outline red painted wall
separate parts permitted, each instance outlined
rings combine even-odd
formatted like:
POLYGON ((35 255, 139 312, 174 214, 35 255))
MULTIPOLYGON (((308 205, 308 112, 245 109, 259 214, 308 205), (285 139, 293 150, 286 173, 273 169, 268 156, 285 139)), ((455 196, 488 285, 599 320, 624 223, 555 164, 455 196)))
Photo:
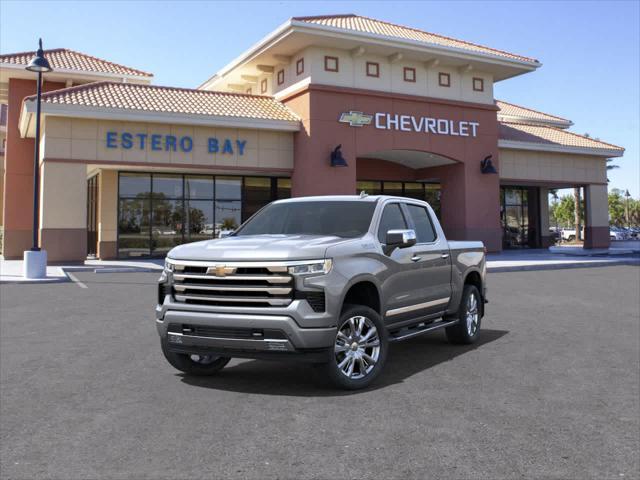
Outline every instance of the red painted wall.
MULTIPOLYGON (((36 80, 10 79, 8 95, 8 115, 5 160, 4 195, 4 223, 3 254, 6 259, 17 258, 22 258, 24 250, 30 249, 32 245, 33 193, 33 177, 34 139, 21 139, 18 126, 23 100, 26 96, 35 94, 37 89, 36 80)), ((51 82, 44 82, 42 91, 49 91, 64 88, 66 84, 51 82)))
POLYGON ((450 239, 483 240, 490 251, 499 251, 501 247, 501 234, 499 214, 499 175, 483 175, 480 171, 480 162, 486 155, 493 155, 493 165, 499 170, 498 145, 498 126, 495 106, 483 105, 337 87, 312 85, 305 90, 282 100, 302 118, 303 130, 295 135, 294 150, 293 195, 355 194, 357 179, 413 180, 417 178, 438 178, 442 185, 442 208, 443 226, 450 239), (352 110, 372 114, 378 112, 455 120, 480 122, 476 138, 379 129, 372 125, 357 128, 338 122, 341 113, 352 110), (445 156, 457 162, 453 165, 422 170, 414 170, 401 166, 389 167, 388 162, 358 158, 363 155, 391 149, 419 150, 445 156), (337 144, 342 144, 342 154, 349 164, 347 168, 330 168, 330 153, 337 144))

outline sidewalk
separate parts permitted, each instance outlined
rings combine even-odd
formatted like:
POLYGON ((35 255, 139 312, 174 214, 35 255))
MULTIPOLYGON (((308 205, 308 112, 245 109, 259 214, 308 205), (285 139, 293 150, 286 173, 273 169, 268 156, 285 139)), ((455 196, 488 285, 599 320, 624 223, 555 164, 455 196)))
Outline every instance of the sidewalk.
MULTIPOLYGON (((487 268, 489 272, 503 272, 537 270, 547 270, 622 265, 640 265, 640 255, 634 254, 608 255, 601 253, 596 256, 569 254, 553 253, 546 249, 538 250, 509 250, 496 254, 487 254, 487 268)), ((164 259, 128 260, 88 260, 81 264, 60 265, 47 267, 47 277, 43 279, 24 279, 22 275, 22 260, 4 260, 0 258, 0 283, 45 283, 74 281, 73 271, 93 271, 97 273, 113 273, 162 271, 164 259)))

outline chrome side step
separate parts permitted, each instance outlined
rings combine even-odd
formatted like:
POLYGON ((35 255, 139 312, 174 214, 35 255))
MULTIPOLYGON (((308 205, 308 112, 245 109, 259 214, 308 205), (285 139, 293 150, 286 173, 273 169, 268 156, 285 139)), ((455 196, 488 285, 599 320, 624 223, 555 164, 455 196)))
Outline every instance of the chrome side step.
POLYGON ((401 329, 394 333, 389 335, 389 342, 395 342, 404 340, 418 336, 431 331, 457 324, 460 320, 456 319, 451 321, 442 321, 425 324, 423 323, 416 326, 406 327, 401 329))

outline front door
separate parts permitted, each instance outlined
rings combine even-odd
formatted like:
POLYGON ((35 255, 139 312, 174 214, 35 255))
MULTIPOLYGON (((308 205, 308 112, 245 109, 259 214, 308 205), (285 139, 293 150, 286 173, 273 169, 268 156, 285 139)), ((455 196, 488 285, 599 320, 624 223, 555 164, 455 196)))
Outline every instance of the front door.
POLYGON ((87 255, 91 257, 97 256, 98 229, 97 230, 98 220, 97 218, 98 214, 98 175, 95 175, 87 180, 87 255))

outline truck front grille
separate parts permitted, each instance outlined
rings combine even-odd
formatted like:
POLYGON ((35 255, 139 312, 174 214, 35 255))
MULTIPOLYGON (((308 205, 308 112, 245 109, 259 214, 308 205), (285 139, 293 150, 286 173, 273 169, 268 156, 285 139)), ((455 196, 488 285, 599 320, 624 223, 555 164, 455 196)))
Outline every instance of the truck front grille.
POLYGON ((242 307, 283 307, 289 305, 293 299, 293 277, 288 274, 287 265, 277 265, 268 263, 262 264, 253 263, 249 264, 238 263, 226 264, 181 264, 176 261, 173 274, 174 283, 172 289, 175 301, 191 304, 242 307))

